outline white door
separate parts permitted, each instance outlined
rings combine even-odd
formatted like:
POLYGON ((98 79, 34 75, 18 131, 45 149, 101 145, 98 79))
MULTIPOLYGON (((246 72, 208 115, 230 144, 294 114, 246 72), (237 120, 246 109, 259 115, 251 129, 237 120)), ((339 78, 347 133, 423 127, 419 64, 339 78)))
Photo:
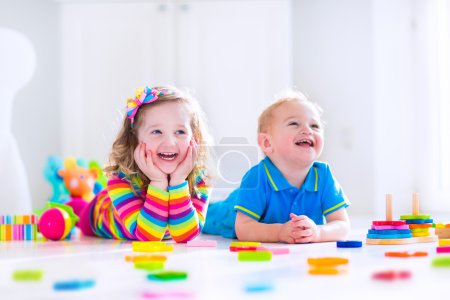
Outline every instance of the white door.
POLYGON ((68 3, 61 6, 62 33, 63 96, 63 154, 99 160, 104 163, 110 151, 112 143, 121 125, 121 113, 125 112, 126 99, 134 94, 134 89, 140 85, 172 83, 174 78, 173 15, 173 4, 145 3, 84 3, 78 4, 68 3))

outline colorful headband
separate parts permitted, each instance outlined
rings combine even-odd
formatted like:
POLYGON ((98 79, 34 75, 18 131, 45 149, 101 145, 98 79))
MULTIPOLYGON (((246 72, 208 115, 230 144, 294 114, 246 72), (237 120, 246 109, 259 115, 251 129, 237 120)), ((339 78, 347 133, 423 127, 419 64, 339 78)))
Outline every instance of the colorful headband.
POLYGON ((172 95, 176 93, 172 89, 164 88, 159 89, 146 87, 138 87, 135 92, 135 98, 127 98, 127 116, 131 121, 131 127, 135 126, 134 125, 134 118, 140 106, 153 102, 157 100, 159 96, 168 95, 172 95))

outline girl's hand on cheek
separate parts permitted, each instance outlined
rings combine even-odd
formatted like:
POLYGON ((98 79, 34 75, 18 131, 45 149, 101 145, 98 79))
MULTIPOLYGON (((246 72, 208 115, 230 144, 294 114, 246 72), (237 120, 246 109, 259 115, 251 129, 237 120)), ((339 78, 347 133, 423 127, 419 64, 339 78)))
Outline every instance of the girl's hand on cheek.
POLYGON ((193 169, 197 160, 198 156, 199 149, 198 145, 194 139, 192 139, 189 146, 185 157, 170 176, 170 185, 175 186, 180 184, 184 182, 193 169))
POLYGON ((168 179, 166 174, 165 174, 153 163, 151 151, 146 149, 146 143, 140 143, 136 148, 134 152, 134 158, 139 168, 148 178, 151 182, 151 184, 159 188, 166 189, 168 184, 168 179))

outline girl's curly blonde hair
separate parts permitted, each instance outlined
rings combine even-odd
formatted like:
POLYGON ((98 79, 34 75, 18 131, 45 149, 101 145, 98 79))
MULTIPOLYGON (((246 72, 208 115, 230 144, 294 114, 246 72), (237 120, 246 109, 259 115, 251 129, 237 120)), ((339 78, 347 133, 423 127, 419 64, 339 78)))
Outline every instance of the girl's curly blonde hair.
MULTIPOLYGON (((209 185, 209 180, 212 175, 213 165, 211 149, 211 138, 206 127, 206 120, 204 114, 195 98, 186 92, 183 92, 174 87, 166 86, 152 87, 152 90, 170 90, 174 93, 159 96, 156 101, 142 105, 138 110, 134 118, 135 127, 131 125, 131 120, 125 114, 123 125, 114 142, 112 147, 107 166, 103 169, 108 176, 112 176, 121 173, 125 174, 130 180, 136 179, 142 183, 142 190, 146 191, 150 181, 144 173, 139 168, 134 159, 134 152, 138 144, 137 130, 142 124, 140 117, 145 111, 161 104, 171 102, 183 103, 187 108, 190 114, 191 118, 190 124, 193 136, 198 145, 199 149, 198 157, 193 169, 187 178, 191 194, 195 192, 195 186, 198 175, 209 185)), ((131 185, 136 194, 137 193, 133 185, 131 185)))

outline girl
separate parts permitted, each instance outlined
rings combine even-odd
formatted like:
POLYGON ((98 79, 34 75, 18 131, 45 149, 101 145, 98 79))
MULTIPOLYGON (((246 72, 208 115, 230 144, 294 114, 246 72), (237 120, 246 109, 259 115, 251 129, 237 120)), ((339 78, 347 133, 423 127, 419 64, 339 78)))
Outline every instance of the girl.
POLYGON ((112 146, 109 163, 105 170, 109 178, 106 188, 97 194, 91 203, 68 203, 80 217, 78 225, 84 234, 101 236, 106 238, 151 241, 159 241, 170 236, 177 242, 186 242, 196 237, 204 224, 210 190, 208 176, 210 155, 207 146, 208 136, 200 108, 194 99, 174 87, 137 88, 135 98, 129 98, 127 102, 127 115, 124 119, 123 126, 112 146))

